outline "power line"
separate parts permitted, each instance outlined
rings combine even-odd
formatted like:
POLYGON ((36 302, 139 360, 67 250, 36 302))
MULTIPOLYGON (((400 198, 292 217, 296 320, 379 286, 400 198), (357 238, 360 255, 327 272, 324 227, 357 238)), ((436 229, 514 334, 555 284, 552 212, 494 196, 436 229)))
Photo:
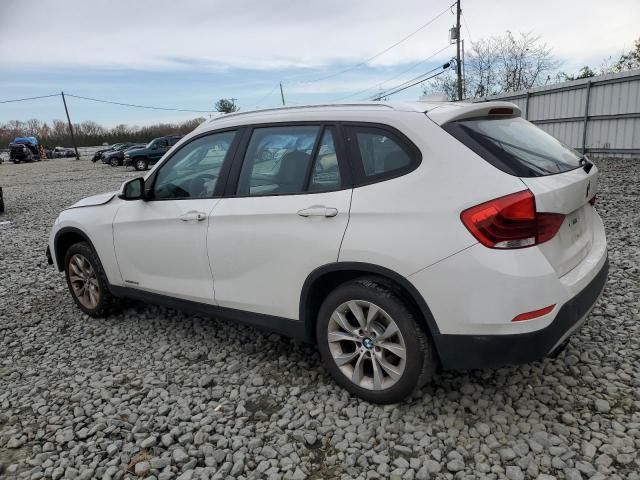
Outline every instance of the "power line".
MULTIPOLYGON (((446 72, 449 67, 450 69, 451 62, 448 62, 437 68, 441 68, 444 70, 426 78, 422 78, 408 85, 404 86, 398 86, 374 96, 370 99, 375 100, 380 100, 380 99, 400 92, 418 84, 427 81, 440 75, 446 72)), ((437 69, 434 69, 420 76, 428 75, 427 74, 437 69)))
POLYGON ((59 95, 61 94, 57 93, 56 94, 40 96, 30 97, 17 99, 13 99, 0 101, 0 103, 8 103, 25 101, 52 97, 61 96, 59 95))
POLYGON ((388 47, 370 57, 365 60, 350 66, 337 72, 318 78, 298 83, 312 83, 332 78, 365 65, 389 51, 415 35, 421 31, 450 10, 455 3, 453 3, 434 17, 400 40, 388 47))
POLYGON ((472 43, 473 42, 471 33, 468 26, 468 22, 463 12, 462 11, 462 16, 463 22, 465 29, 466 30, 469 37, 469 41, 470 39, 472 43))
MULTIPOLYGON (((439 65, 430 70, 410 79, 407 80, 395 86, 388 89, 386 90, 389 91, 394 90, 417 80, 443 67, 439 65)), ((379 95, 373 95, 376 97, 379 95)))
POLYGON ((425 58, 415 63, 410 67, 404 70, 396 75, 376 84, 364 89, 359 91, 339 98, 333 101, 341 101, 359 95, 377 87, 380 87, 385 84, 399 77, 412 70, 418 66, 425 63, 451 46, 451 44, 449 44, 425 58))
POLYGON ((269 97, 278 89, 279 85, 277 83, 267 94, 262 97, 261 97, 259 101, 255 102, 255 104, 259 106, 261 103, 269 97))
POLYGON ((67 93, 66 96, 75 98, 80 99, 102 103, 111 104, 130 107, 148 109, 168 111, 175 111, 195 113, 210 113, 214 110, 196 110, 176 108, 165 107, 151 106, 140 105, 106 100, 89 97, 80 96, 67 93))

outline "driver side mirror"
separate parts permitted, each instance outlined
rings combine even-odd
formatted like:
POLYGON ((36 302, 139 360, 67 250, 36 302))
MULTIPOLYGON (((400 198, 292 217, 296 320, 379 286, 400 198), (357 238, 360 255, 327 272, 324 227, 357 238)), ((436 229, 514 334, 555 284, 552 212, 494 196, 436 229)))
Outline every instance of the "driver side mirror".
POLYGON ((122 186, 118 197, 124 200, 138 200, 144 198, 144 181, 143 177, 138 177, 124 183, 122 186))

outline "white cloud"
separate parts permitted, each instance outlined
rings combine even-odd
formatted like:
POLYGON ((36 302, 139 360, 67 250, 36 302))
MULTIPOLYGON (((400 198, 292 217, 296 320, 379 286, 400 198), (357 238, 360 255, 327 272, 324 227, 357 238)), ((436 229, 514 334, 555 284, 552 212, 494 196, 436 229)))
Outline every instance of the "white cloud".
MULTIPOLYGON (((447 7, 450 0, 407 0, 402 2, 325 0, 319 1, 274 0, 268 1, 219 1, 195 0, 180 2, 165 0, 121 1, 42 0, 34 1, 0 1, 0 57, 5 65, 43 70, 52 65, 96 68, 170 70, 196 69, 214 72, 220 69, 280 69, 320 67, 332 64, 357 62, 372 55, 398 40, 447 7), (27 18, 28 36, 24 31, 27 18)), ((531 31, 541 34, 553 49, 555 55, 573 67, 613 54, 629 46, 638 34, 637 21, 640 17, 640 3, 636 0, 587 1, 581 0, 463 0, 463 11, 472 39, 510 31, 531 31)), ((373 66, 387 66, 416 61, 447 44, 448 28, 454 23, 454 15, 447 13, 423 31, 373 62, 373 66)), ((463 28, 463 36, 470 38, 467 30, 463 28)))

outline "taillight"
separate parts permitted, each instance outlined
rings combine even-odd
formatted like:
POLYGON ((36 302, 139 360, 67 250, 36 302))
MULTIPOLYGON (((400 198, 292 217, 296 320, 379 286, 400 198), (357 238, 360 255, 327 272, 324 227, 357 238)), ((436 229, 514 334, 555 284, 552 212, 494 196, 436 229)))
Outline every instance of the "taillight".
POLYGON ((589 204, 593 206, 595 206, 597 199, 597 195, 595 195, 589 200, 589 204))
POLYGON ((464 210, 461 214, 461 220, 474 237, 486 247, 498 249, 511 249, 528 247, 540 244, 553 238, 558 231, 564 220, 564 214, 536 212, 535 198, 529 190, 519 192, 498 198, 464 210))

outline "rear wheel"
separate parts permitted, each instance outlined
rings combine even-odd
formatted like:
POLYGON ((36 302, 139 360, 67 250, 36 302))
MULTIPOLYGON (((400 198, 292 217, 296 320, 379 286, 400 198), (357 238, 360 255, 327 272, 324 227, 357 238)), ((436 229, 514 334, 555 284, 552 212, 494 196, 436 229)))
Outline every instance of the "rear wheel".
POLYGON ((119 166, 119 162, 117 158, 111 158, 110 160, 110 164, 112 167, 116 167, 119 166))
POLYGON ((426 382, 433 374, 437 365, 437 359, 427 333, 417 322, 415 316, 402 300, 393 291, 371 279, 363 278, 342 285, 329 294, 321 306, 316 326, 318 345, 324 365, 338 383, 348 391, 368 401, 386 404, 400 401, 426 382))
POLYGON ((93 317, 100 317, 105 315, 116 301, 108 289, 108 282, 98 256, 87 242, 80 242, 71 246, 68 250, 65 257, 65 274, 69 290, 77 306, 85 313, 93 317))
POLYGON ((134 168, 139 171, 146 170, 148 167, 148 161, 145 159, 136 159, 134 162, 134 168))

